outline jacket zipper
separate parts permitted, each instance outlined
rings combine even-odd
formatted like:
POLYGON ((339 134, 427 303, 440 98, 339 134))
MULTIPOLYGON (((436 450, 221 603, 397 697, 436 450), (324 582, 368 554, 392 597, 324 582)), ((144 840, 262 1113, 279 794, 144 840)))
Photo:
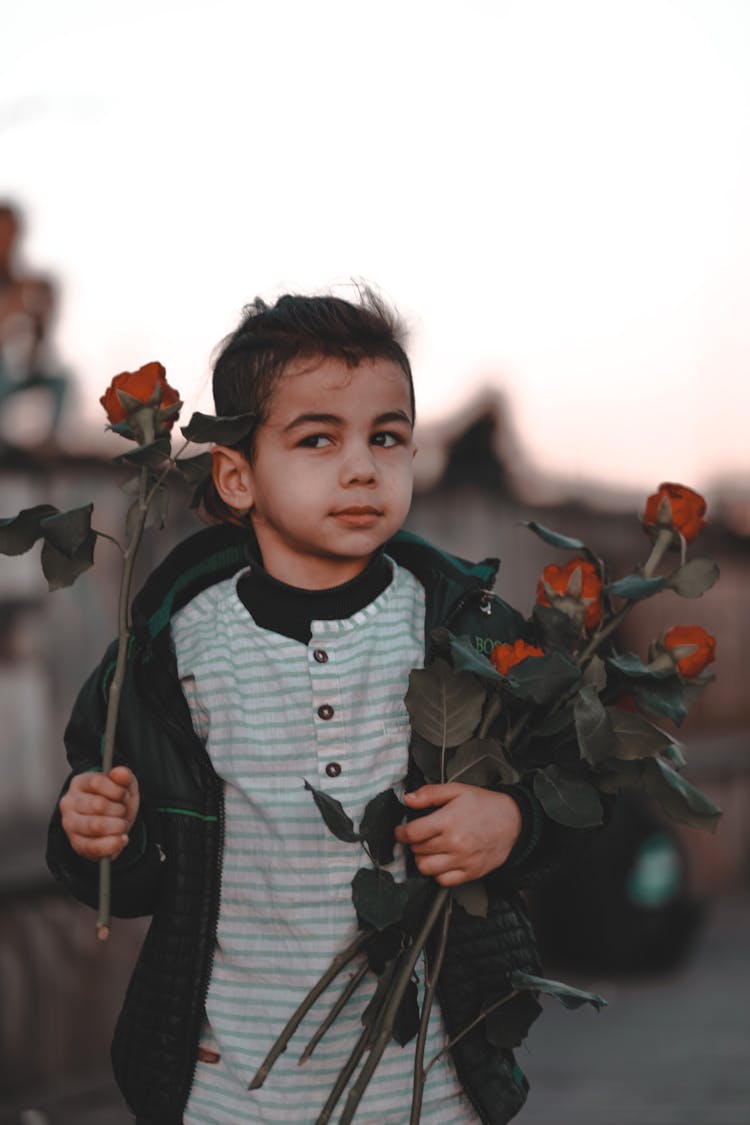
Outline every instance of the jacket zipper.
MULTIPOLYGON (((220 792, 217 825, 218 835, 215 868, 215 886, 216 890, 207 937, 208 943, 208 954, 206 959, 205 972, 201 990, 201 1002, 199 1010, 201 1025, 194 1029, 191 1037, 196 1047, 195 1056, 189 1075, 189 1083, 183 1092, 181 1114, 184 1112, 194 1083, 198 1060, 197 1050, 199 1043, 202 1023, 206 1009, 206 1003, 214 965, 223 877, 223 857, 225 837, 225 809, 223 796, 220 792)), ((219 784, 218 774, 216 776, 216 784, 219 784)), ((210 770, 214 769, 209 760, 210 770)))

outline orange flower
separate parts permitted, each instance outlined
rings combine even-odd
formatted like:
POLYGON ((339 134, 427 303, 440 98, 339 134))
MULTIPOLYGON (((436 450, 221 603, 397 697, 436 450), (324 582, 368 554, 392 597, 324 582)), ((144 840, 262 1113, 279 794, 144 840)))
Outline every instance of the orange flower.
POLYGON ((678 671, 684 678, 691 678, 700 674, 708 664, 715 660, 716 640, 705 629, 697 625, 691 626, 675 626, 666 631, 662 640, 663 647, 670 653, 678 671))
POLYGON ((658 491, 647 498, 642 520, 647 529, 670 527, 681 535, 689 542, 695 539, 707 522, 703 518, 707 507, 705 499, 697 492, 681 484, 665 482, 659 485, 658 491))
POLYGON ((490 660, 498 673, 505 676, 511 668, 527 658, 544 656, 544 651, 519 639, 511 644, 505 643, 499 643, 494 646, 490 655, 490 660))
POLYGON ((537 586, 536 600, 539 604, 547 606, 552 605, 566 613, 575 620, 580 621, 588 631, 595 629, 602 619, 602 607, 601 602, 602 582, 595 566, 586 558, 575 558, 562 567, 552 564, 545 567, 537 586))
MULTIPOLYGON (((128 421, 128 413, 118 397, 117 390, 127 393, 145 405, 155 400, 155 409, 163 409, 179 402, 179 393, 167 383, 165 367, 160 363, 151 361, 134 372, 124 372, 114 377, 110 385, 100 400, 111 425, 128 421), (159 396, 154 395, 158 388, 159 396)), ((174 415, 162 420, 159 429, 170 430, 178 415, 174 415)))

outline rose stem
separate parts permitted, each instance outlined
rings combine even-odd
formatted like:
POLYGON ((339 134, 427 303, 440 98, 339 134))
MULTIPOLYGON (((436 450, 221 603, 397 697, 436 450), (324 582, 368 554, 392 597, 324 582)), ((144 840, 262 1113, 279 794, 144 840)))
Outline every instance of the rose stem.
POLYGON ((253 1090, 261 1087, 275 1062, 286 1049, 291 1038, 304 1017, 318 998, 338 974, 353 958, 370 937, 369 933, 359 932, 350 945, 334 958, 327 970, 299 1005, 285 1026, 247 1088, 253 1090))
MULTIPOLYGON (((116 728, 130 636, 130 596, 135 560, 148 513, 151 497, 146 497, 149 470, 145 465, 140 472, 139 501, 139 514, 133 533, 123 553, 123 568, 120 587, 118 609, 118 644, 115 670, 108 695, 104 745, 102 759, 102 774, 108 775, 113 765, 116 728)), ((105 856, 99 860, 99 898, 97 922, 97 935, 100 941, 108 940, 110 927, 111 877, 111 857, 105 856)))
POLYGON ((470 1032, 477 1026, 486 1019, 489 1015, 520 994, 518 990, 514 990, 502 998, 483 1011, 473 1020, 457 1035, 444 1045, 432 1058, 425 1069, 424 1074, 425 1081, 432 1067, 447 1051, 451 1049, 470 1032))
MULTIPOLYGON (((587 662, 596 651, 603 640, 613 633, 636 602, 629 600, 609 621, 602 629, 593 635, 589 643, 575 662, 580 666, 587 662)), ((650 578, 673 540, 674 532, 668 528, 661 528, 658 533, 649 557, 642 569, 643 577, 650 578)))
POLYGON ((327 1125, 334 1110, 347 1084, 363 1055, 371 1043, 373 1028, 376 1026, 388 997, 388 992, 396 966, 396 960, 390 962, 384 971, 388 978, 375 1007, 371 1017, 368 1021, 340 1072, 328 1098, 315 1122, 315 1125, 327 1125))
POLYGON ((451 888, 441 887, 436 894, 422 927, 399 967, 399 972, 390 992, 380 1025, 380 1029, 373 1043, 368 1057, 358 1077, 347 1098, 339 1125, 350 1125, 360 1101, 377 1067, 391 1037, 393 1024, 416 962, 435 924, 442 913, 451 888))
MULTIPOLYGON (((429 975, 426 980, 425 992, 418 1036, 415 1051, 412 1106, 409 1125, 419 1125, 426 1074, 424 1067, 424 1058, 429 1020, 435 997, 437 984, 443 961, 447 944, 448 930, 451 912, 452 900, 448 898, 443 915, 441 929, 433 965, 429 967, 429 975)), ((425 957, 425 965, 429 964, 425 957)))
POLYGON ((312 1055, 316 1047, 354 993, 370 968, 366 960, 348 983, 326 1017, 308 1043, 298 1061, 300 1066, 307 1062, 312 1055))

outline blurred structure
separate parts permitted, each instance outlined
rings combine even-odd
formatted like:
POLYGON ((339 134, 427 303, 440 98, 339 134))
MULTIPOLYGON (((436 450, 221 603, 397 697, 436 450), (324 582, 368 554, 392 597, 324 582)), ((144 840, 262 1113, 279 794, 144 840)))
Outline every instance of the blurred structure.
POLYGON ((39 446, 54 441, 63 408, 68 382, 66 376, 56 368, 51 349, 51 333, 56 305, 56 287, 48 276, 26 272, 19 263, 18 248, 22 227, 21 213, 17 207, 6 201, 0 201, 0 449, 14 445, 9 435, 10 426, 7 420, 11 400, 22 396, 25 407, 40 412, 40 403, 31 398, 46 397, 48 401, 47 420, 31 427, 39 446))
MULTIPOLYGON (((69 589, 49 595, 37 558, 0 559, 0 893, 2 900, 0 942, 0 1087, 11 1105, 79 1076, 109 1074, 108 1043, 145 923, 117 921, 107 946, 96 945, 93 914, 55 887, 44 865, 46 825, 66 770, 61 737, 75 694, 115 631, 119 554, 107 541, 98 540, 95 567, 69 589)), ((750 697, 738 675, 744 624, 750 617, 750 537, 735 496, 725 512, 720 496, 708 496, 710 518, 697 550, 718 560, 723 578, 701 601, 686 602, 669 593, 633 611, 620 638, 621 647, 643 654, 665 624, 700 622, 718 636, 717 678, 678 735, 686 743, 689 777, 726 811, 715 837, 656 823, 653 809, 631 809, 631 823, 647 826, 652 842, 642 858, 639 905, 668 966, 676 950, 663 946, 663 927, 655 926, 654 871, 661 872, 661 904, 682 927, 694 927, 712 898, 747 890, 750 882, 750 697), (686 909, 665 897, 671 863, 653 840, 666 835, 678 841, 679 870, 671 867, 671 882, 686 909)), ((645 559, 649 545, 638 519, 645 497, 630 495, 564 495, 556 481, 534 481, 526 470, 500 398, 487 394, 447 425, 419 434, 418 480, 409 527, 463 557, 502 556, 498 591, 525 615, 531 611, 538 577, 544 565, 561 558, 520 524, 530 519, 585 541, 621 575, 645 559)), ((94 501, 94 528, 117 536, 128 501, 118 490, 119 470, 108 461, 59 455, 53 462, 0 463, 3 516, 47 501, 63 509, 94 501)), ((178 539, 198 529, 186 495, 174 494, 166 529, 147 533, 138 562, 142 578, 178 539)), ((606 846, 617 855, 622 840, 614 836, 606 846)), ((624 954, 632 952, 636 938, 632 929, 624 954)), ((121 440, 112 436, 113 455, 120 451, 121 440)))

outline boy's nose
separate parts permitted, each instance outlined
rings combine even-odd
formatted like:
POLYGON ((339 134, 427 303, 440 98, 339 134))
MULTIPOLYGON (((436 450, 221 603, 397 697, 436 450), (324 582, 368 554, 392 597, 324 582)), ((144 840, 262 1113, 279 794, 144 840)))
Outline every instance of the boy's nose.
POLYGON ((366 447, 354 449, 345 459, 342 468, 342 480, 345 485, 374 483, 377 475, 376 463, 370 445, 366 447))

